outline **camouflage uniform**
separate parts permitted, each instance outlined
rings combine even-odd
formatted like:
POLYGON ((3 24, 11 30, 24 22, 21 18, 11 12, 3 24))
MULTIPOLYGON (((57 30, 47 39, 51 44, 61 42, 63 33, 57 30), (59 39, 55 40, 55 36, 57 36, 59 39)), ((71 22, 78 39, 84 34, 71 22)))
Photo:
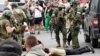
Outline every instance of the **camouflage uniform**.
POLYGON ((67 18, 71 21, 71 25, 70 30, 72 34, 72 42, 73 48, 79 48, 80 46, 79 45, 78 38, 78 34, 80 26, 81 21, 80 20, 80 15, 76 12, 78 12, 77 4, 78 5, 77 1, 73 1, 75 2, 72 2, 73 7, 71 7, 69 11, 68 16, 67 18))
POLYGON ((18 9, 16 4, 13 4, 11 5, 13 10, 12 11, 12 18, 14 22, 14 24, 13 24, 16 28, 15 32, 18 36, 18 40, 21 45, 23 41, 22 42, 23 38, 23 34, 25 29, 25 26, 23 24, 26 20, 26 16, 22 9, 18 9))
MULTIPOLYGON (((8 19, 6 16, 11 16, 10 12, 7 10, 3 12, 3 14, 2 17, 0 17, 0 39, 8 39, 8 38, 11 38, 11 33, 9 33, 6 31, 6 28, 8 26, 10 27, 11 25, 8 19), (5 15, 7 15, 5 16, 5 15)), ((9 18, 10 19, 10 18, 9 18)))
POLYGON ((65 6, 61 5, 57 6, 59 7, 54 8, 54 9, 51 21, 49 22, 52 22, 53 26, 56 36, 56 41, 58 45, 57 47, 60 47, 61 46, 60 42, 59 31, 60 33, 60 30, 63 35, 63 47, 67 47, 66 44, 67 39, 66 38, 66 20, 64 18, 64 8, 63 7, 65 6))
POLYGON ((30 15, 29 9, 29 5, 27 4, 25 4, 22 9, 26 16, 26 20, 27 22, 30 15))

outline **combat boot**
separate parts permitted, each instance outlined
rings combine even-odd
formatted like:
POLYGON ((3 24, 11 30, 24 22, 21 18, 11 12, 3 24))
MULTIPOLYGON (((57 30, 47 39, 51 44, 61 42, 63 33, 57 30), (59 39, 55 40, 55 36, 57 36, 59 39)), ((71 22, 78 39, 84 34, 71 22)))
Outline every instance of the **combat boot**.
POLYGON ((57 49, 59 47, 61 47, 60 41, 61 40, 57 41, 57 47, 56 45, 57 49))
POLYGON ((63 41, 63 47, 66 48, 68 47, 68 44, 67 46, 66 41, 63 41))
POLYGON ((58 44, 56 47, 59 48, 57 47, 61 47, 61 44, 58 44))

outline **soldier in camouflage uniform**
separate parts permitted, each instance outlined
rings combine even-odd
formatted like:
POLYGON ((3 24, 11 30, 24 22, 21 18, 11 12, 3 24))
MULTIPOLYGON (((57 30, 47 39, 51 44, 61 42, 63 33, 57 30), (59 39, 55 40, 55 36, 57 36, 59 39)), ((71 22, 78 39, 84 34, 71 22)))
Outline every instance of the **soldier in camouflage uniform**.
MULTIPOLYGON (((11 35, 12 33, 15 29, 15 27, 11 27, 11 25, 9 21, 11 19, 10 15, 11 17, 11 11, 9 10, 4 10, 3 14, 0 18, 0 41, 2 39, 6 39, 13 37, 11 35)), ((14 38, 12 38, 12 39, 13 39, 14 38)))
POLYGON ((80 20, 80 16, 78 12, 78 3, 79 2, 75 1, 73 3, 72 1, 72 6, 69 11, 67 18, 70 20, 71 24, 70 30, 72 34, 71 33, 72 37, 72 42, 73 48, 79 48, 80 46, 79 45, 78 38, 78 34, 80 26, 81 21, 80 20))
POLYGON ((25 4, 22 9, 24 12, 27 18, 28 18, 29 14, 28 16, 29 10, 29 5, 27 4, 25 4))
POLYGON ((63 47, 67 47, 66 42, 67 41, 66 36, 66 20, 64 18, 64 13, 65 9, 64 11, 64 5, 59 5, 59 6, 54 8, 51 20, 50 19, 50 23, 52 23, 54 31, 56 35, 56 41, 58 45, 56 46, 59 47, 61 46, 60 41, 60 40, 59 34, 60 30, 63 36, 63 47))
POLYGON ((13 3, 12 5, 11 3, 12 9, 12 18, 14 22, 13 24, 16 28, 15 32, 18 36, 18 40, 21 45, 23 43, 22 39, 23 41, 23 34, 25 29, 25 25, 23 24, 28 24, 24 21, 26 21, 26 16, 22 9, 19 9, 17 4, 13 3))

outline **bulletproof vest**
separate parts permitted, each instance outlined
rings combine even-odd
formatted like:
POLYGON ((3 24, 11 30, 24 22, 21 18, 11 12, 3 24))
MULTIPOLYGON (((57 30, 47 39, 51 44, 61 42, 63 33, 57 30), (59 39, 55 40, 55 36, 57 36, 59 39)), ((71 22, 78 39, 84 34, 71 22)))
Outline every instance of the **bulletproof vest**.
POLYGON ((21 9, 23 10, 27 17, 27 13, 28 13, 26 8, 21 9))
POLYGON ((55 14, 54 15, 56 18, 59 11, 57 7, 54 7, 53 10, 53 14, 51 15, 55 14))
POLYGON ((50 21, 55 24, 57 24, 57 20, 58 8, 53 8, 52 16, 50 17, 54 20, 50 21))
POLYGON ((23 10, 19 9, 14 9, 12 13, 14 15, 12 16, 19 24, 25 17, 25 15, 23 15, 23 10))
POLYGON ((64 19, 64 10, 59 10, 58 13, 57 17, 59 17, 57 19, 59 20, 57 20, 59 24, 65 24, 63 23, 67 20, 64 19))

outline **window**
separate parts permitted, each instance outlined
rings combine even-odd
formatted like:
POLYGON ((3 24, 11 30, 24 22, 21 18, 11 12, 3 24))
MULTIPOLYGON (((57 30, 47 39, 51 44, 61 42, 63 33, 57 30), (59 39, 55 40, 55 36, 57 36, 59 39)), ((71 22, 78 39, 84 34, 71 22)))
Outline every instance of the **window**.
POLYGON ((22 6, 26 3, 18 3, 19 6, 22 6))
POLYGON ((97 12, 100 13, 100 0, 98 1, 98 5, 97 12))
POLYGON ((96 12, 97 8, 98 0, 92 0, 91 5, 91 11, 92 11, 96 12))
POLYGON ((20 0, 7 0, 10 2, 20 2, 20 0))

